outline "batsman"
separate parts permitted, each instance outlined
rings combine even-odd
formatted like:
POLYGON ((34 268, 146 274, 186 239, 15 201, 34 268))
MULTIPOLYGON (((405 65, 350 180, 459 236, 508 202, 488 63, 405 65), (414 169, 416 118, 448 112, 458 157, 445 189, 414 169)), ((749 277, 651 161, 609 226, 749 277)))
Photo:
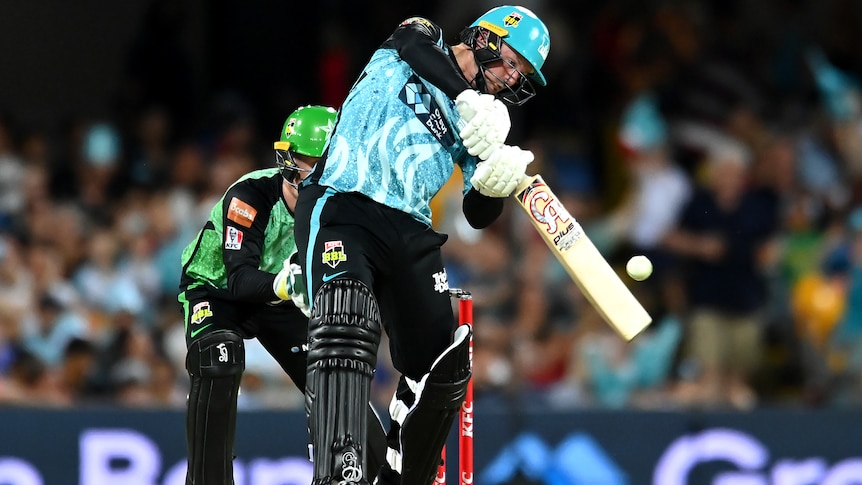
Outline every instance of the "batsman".
MULTIPOLYGON (((297 184, 306 176, 323 153, 336 116, 336 109, 324 106, 305 106, 294 111, 286 118, 279 140, 275 142, 276 167, 250 172, 232 184, 212 209, 209 220, 183 252, 180 302, 184 310, 187 350, 186 363, 191 385, 187 403, 186 432, 188 459, 186 485, 233 485, 233 450, 237 411, 237 398, 245 365, 244 339, 256 338, 275 359, 299 389, 305 391, 308 318, 307 297, 302 288, 298 265, 290 259, 295 253, 293 210, 297 196, 297 184)), ((374 411, 366 404, 363 411, 368 413, 372 424, 368 436, 372 441, 371 467, 376 468, 382 463, 385 446, 384 431, 374 411)))
POLYGON ((443 445, 464 397, 471 374, 469 358, 470 326, 456 327, 441 250, 448 236, 432 230, 429 202, 453 174, 456 163, 464 174, 463 213, 473 228, 485 228, 501 214, 505 198, 517 187, 534 155, 529 151, 505 143, 510 127, 507 105, 521 105, 536 94, 535 86, 547 84, 541 70, 551 47, 547 26, 531 11, 519 6, 501 6, 488 11, 460 33, 460 43, 448 45, 440 28, 428 19, 415 17, 404 20, 368 61, 341 108, 326 153, 300 187, 296 211, 297 248, 311 304, 306 402, 313 448, 314 485, 384 484, 427 485, 433 481, 443 445), (389 337, 392 364, 401 375, 389 409, 391 420, 385 464, 379 472, 368 469, 367 435, 370 428, 365 411, 383 332, 389 337))

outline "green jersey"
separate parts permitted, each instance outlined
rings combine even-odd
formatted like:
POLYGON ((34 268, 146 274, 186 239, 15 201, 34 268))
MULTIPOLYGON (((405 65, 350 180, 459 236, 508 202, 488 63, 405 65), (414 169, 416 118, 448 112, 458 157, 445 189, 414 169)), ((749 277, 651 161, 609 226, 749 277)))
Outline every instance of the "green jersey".
POLYGON ((219 202, 214 205, 208 220, 197 236, 183 251, 181 289, 184 293, 203 292, 214 297, 247 302, 265 302, 277 300, 272 288, 275 275, 282 269, 284 261, 296 251, 294 235, 294 219, 283 198, 282 191, 283 179, 276 167, 248 173, 231 185, 219 202))

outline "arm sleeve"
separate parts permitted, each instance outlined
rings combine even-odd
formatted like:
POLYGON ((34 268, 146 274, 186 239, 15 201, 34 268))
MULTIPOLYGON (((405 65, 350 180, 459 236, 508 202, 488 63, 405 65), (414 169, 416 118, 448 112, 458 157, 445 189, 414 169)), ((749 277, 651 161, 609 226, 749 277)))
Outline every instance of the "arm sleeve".
POLYGON ((472 88, 460 71, 458 67, 448 53, 448 48, 443 41, 442 29, 428 20, 420 17, 413 17, 402 22, 385 43, 384 47, 394 48, 402 59, 420 76, 439 88, 453 100, 463 91, 472 88))
POLYGON ((272 287, 276 275, 259 270, 261 255, 272 204, 260 190, 255 190, 250 183, 238 183, 230 189, 224 199, 222 218, 225 232, 224 237, 225 243, 222 248, 223 258, 227 274, 227 289, 232 300, 252 302, 265 302, 277 299, 272 287), (229 240, 234 242, 228 245, 229 240))
POLYGON ((466 219, 471 226, 476 229, 482 229, 487 227, 497 219, 502 212, 505 198, 494 198, 485 196, 474 189, 470 189, 463 199, 462 209, 466 219))

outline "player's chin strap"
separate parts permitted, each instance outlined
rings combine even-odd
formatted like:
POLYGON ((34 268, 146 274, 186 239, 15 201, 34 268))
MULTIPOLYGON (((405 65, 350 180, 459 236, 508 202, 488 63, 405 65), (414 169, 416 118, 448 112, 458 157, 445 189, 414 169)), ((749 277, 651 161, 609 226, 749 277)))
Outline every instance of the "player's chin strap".
POLYGON ((469 353, 469 345, 472 333, 470 325, 466 324, 458 327, 454 335, 453 342, 435 361, 429 373, 417 381, 402 376, 397 393, 389 406, 392 420, 389 436, 390 447, 387 453, 387 465, 375 485, 396 483, 407 484, 431 484, 440 461, 441 450, 451 430, 452 424, 465 397, 468 384, 472 374, 469 353))
POLYGON ((489 93, 485 74, 495 77, 505 88, 495 95, 499 99, 512 106, 520 106, 536 94, 535 90, 530 81, 523 73, 519 73, 518 83, 514 86, 510 86, 504 80, 487 70, 487 64, 502 60, 499 49, 503 42, 499 35, 491 31, 478 26, 463 29, 460 34, 460 40, 472 49, 478 67, 478 71, 472 82, 481 93, 489 93), (479 42, 483 35, 487 36, 485 41, 479 42), (498 46, 493 50, 490 45, 498 46))

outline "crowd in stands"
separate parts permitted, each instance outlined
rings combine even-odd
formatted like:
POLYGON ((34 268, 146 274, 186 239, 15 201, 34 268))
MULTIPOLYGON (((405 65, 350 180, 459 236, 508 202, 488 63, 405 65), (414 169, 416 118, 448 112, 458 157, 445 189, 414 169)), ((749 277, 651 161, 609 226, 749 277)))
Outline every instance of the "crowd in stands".
MULTIPOLYGON (((513 109, 513 140, 537 153, 528 171, 541 174, 654 317, 654 324, 629 344, 603 322, 516 207, 509 202, 502 218, 485 231, 472 231, 460 215, 460 174, 435 199, 435 227, 451 237, 444 248, 450 286, 472 291, 475 304, 475 391, 480 404, 543 409, 620 408, 663 410, 711 408, 747 410, 757 406, 841 407, 862 403, 862 83, 862 53, 856 46, 862 20, 862 7, 852 0, 751 2, 604 2, 589 8, 549 0, 524 3, 547 20, 554 41, 545 71, 550 85, 522 108, 513 109), (623 273, 626 260, 637 253, 649 256, 656 272, 644 282, 634 282, 623 273)), ((181 312, 177 300, 181 253, 229 184, 245 172, 274 164, 270 147, 281 125, 264 126, 244 104, 242 91, 213 96, 202 131, 181 130, 169 98, 130 105, 109 116, 76 118, 55 131, 20 124, 0 107, 0 404, 57 407, 97 405, 184 409, 187 386, 181 312)), ((252 340, 240 398, 241 408, 301 409, 302 400, 272 359, 252 340)), ((486 9, 482 2, 471 11, 441 2, 425 13, 455 35, 461 22, 486 9)), ((375 379, 375 401, 385 408, 391 396, 393 372, 381 366, 375 379)), ((321 102, 347 86, 324 84, 321 91, 293 95, 302 104, 321 102)), ((353 51, 340 70, 348 71, 371 53, 353 51)), ((336 58, 321 56, 320 73, 332 72, 336 58)))

